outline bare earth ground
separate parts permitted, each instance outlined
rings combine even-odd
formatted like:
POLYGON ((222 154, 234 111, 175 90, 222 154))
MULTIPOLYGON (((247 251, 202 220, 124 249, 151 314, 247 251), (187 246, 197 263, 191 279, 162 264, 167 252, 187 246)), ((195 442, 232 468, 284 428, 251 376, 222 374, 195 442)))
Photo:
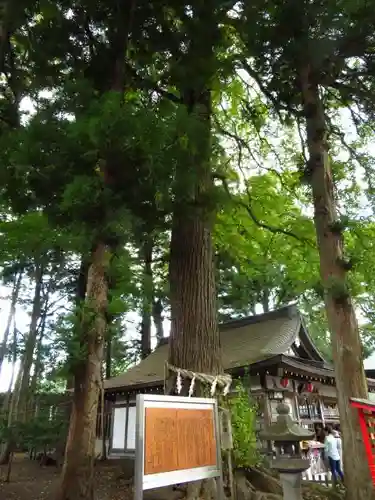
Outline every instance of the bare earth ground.
MULTIPOLYGON (((28 460, 23 454, 15 457, 13 462, 11 478, 9 483, 4 482, 7 472, 7 466, 0 466, 0 500, 55 500, 58 490, 61 470, 53 466, 41 467, 38 462, 28 460)), ((98 463, 95 468, 95 483, 96 500, 133 500, 133 491, 128 482, 121 478, 122 472, 121 466, 118 461, 108 461, 103 463, 98 463)), ((342 495, 334 490, 316 486, 308 492, 304 491, 304 498, 311 500, 342 500, 342 495)), ((145 492, 144 500, 175 500, 181 496, 170 487, 145 492)))
MULTIPOLYGON (((0 500, 54 500, 59 487, 59 482, 60 470, 53 466, 45 467, 40 467, 39 462, 27 460, 23 455, 15 457, 13 462, 10 483, 4 483, 7 471, 7 466, 0 466, 0 500)), ((96 465, 95 477, 96 483, 97 500, 127 500, 132 498, 132 493, 130 488, 125 481, 118 478, 120 471, 118 464, 110 462, 96 465)))

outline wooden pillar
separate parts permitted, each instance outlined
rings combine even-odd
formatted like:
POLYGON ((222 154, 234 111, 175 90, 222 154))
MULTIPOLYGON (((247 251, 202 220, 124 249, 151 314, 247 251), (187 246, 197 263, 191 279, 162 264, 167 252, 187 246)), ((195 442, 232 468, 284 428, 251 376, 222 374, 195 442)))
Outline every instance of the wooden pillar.
POLYGON ((323 407, 322 400, 320 396, 318 396, 319 403, 319 407, 321 415, 322 423, 323 427, 325 427, 325 421, 323 407))

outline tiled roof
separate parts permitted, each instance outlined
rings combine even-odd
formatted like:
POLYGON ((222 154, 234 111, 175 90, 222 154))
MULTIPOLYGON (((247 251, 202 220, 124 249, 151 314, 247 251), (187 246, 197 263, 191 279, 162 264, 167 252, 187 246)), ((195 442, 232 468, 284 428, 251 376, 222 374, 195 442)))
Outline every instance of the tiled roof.
MULTIPOLYGON (((266 314, 232 321, 220 325, 222 351, 224 369, 228 370, 249 365, 276 355, 285 353, 292 345, 301 330, 301 315, 295 306, 289 306, 266 314)), ((131 368, 126 372, 105 382, 105 389, 129 388, 136 386, 163 383, 165 362, 168 356, 168 343, 158 346, 155 351, 137 365, 131 368)))

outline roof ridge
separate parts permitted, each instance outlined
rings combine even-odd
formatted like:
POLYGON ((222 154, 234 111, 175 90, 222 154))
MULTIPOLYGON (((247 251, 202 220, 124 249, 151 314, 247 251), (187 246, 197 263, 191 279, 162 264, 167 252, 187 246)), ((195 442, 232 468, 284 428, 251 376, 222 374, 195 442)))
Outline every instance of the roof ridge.
POLYGON ((226 321, 220 324, 218 328, 222 331, 229 328, 246 326, 252 324, 263 322, 284 317, 289 317, 290 319, 300 314, 300 313, 295 302, 292 304, 286 305, 268 312, 264 313, 226 321))
MULTIPOLYGON (((219 324, 219 330, 224 331, 228 329, 237 328, 271 320, 278 319, 284 317, 288 317, 291 319, 297 315, 302 316, 298 308, 296 303, 292 303, 267 312, 255 315, 248 316, 236 319, 232 319, 219 324)), ((169 343, 169 336, 167 337, 163 337, 159 342, 156 348, 164 345, 169 343)))

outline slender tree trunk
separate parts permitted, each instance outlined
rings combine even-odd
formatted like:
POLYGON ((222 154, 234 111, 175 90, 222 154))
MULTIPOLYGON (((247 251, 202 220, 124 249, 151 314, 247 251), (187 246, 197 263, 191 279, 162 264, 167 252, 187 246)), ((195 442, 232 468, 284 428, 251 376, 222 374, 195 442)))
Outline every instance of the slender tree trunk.
MULTIPOLYGON (((15 409, 17 402, 17 396, 19 393, 20 388, 22 379, 22 365, 21 363, 16 379, 13 391, 12 392, 13 384, 13 380, 11 385, 9 385, 8 393, 3 405, 3 413, 4 417, 7 413, 7 423, 9 428, 17 417, 15 414, 15 409)), ((3 445, 1 452, 0 459, 0 465, 8 464, 11 457, 12 449, 12 442, 9 438, 3 445)), ((17 348, 13 346, 14 347, 13 358, 14 362, 12 376, 14 378, 15 365, 16 359, 17 348)), ((17 334, 15 330, 14 337, 17 342, 17 334)))
POLYGON ((105 461, 107 458, 107 451, 106 434, 105 430, 106 430, 105 424, 106 412, 105 399, 104 378, 102 373, 101 384, 101 388, 100 392, 101 398, 101 408, 100 406, 101 412, 101 420, 100 424, 101 424, 102 445, 101 460, 105 461))
POLYGON ((261 294, 262 298, 262 304, 263 312, 265 313, 269 312, 270 307, 269 302, 270 304, 270 297, 269 290, 265 288, 262 292, 261 294))
POLYGON ((3 340, 0 346, 0 375, 6 352, 9 336, 12 324, 14 320, 16 311, 16 306, 18 299, 21 286, 22 278, 23 274, 21 270, 14 278, 13 287, 11 298, 11 303, 6 325, 3 336, 3 340))
POLYGON ((350 406, 349 397, 368 398, 368 393, 362 358, 362 352, 357 320, 347 285, 343 251, 343 237, 339 227, 334 192, 334 184, 328 155, 326 121, 318 86, 311 77, 310 70, 307 66, 300 75, 307 135, 309 158, 307 168, 311 183, 314 207, 314 217, 320 260, 320 268, 321 278, 325 293, 324 297, 332 344, 341 427, 343 432, 345 482, 348 500, 368 500, 373 498, 374 491, 371 480, 357 414, 350 406))
POLYGON ((42 360, 43 341, 44 337, 46 323, 46 319, 48 311, 49 305, 47 296, 42 315, 40 319, 39 329, 39 336, 37 341, 35 361, 33 374, 31 378, 30 383, 28 398, 30 412, 34 406, 35 401, 34 400, 38 385, 38 381, 43 369, 42 360))
POLYGON ((12 353, 12 366, 11 375, 9 383, 7 392, 4 398, 1 411, 1 417, 4 417, 8 415, 11 400, 16 370, 17 354, 17 329, 15 323, 13 329, 12 353))
POLYGON ((153 244, 153 240, 151 236, 146 235, 141 248, 141 257, 143 261, 142 294, 143 294, 142 301, 141 341, 141 355, 142 359, 146 358, 151 352, 151 322, 152 314, 153 292, 153 279, 152 264, 153 244))
POLYGON ((112 366, 112 337, 108 332, 107 336, 105 350, 105 379, 107 380, 111 378, 112 366))
POLYGON ((85 299, 86 292, 89 267, 89 262, 86 256, 82 256, 77 283, 76 290, 76 305, 78 306, 84 303, 85 299))
MULTIPOLYGON (((114 323, 116 319, 116 315, 108 311, 107 314, 107 330, 105 342, 105 370, 104 374, 106 379, 111 378, 112 374, 112 349, 115 324, 114 323)), ((108 291, 110 296, 112 290, 114 290, 116 286, 116 282, 115 277, 111 275, 108 281, 108 291)))
POLYGON ((162 302, 160 298, 159 298, 153 302, 152 314, 156 332, 157 344, 159 345, 163 338, 164 338, 163 317, 163 307, 162 302))
MULTIPOLYGON (((80 309, 84 303, 85 299, 87 284, 87 280, 89 267, 89 263, 88 259, 86 255, 82 255, 81 260, 79 272, 76 286, 75 303, 77 312, 81 310, 80 309)), ((71 373, 69 373, 66 384, 66 389, 69 390, 74 388, 74 375, 71 373)))
POLYGON ((75 374, 73 403, 61 482, 60 492, 58 496, 58 500, 88 500, 94 498, 93 483, 95 452, 96 422, 101 383, 101 368, 106 330, 106 312, 108 301, 108 285, 106 276, 109 263, 109 252, 107 246, 100 242, 94 248, 87 281, 86 302, 86 314, 84 314, 84 337, 81 342, 84 350, 84 358, 77 368, 75 374))
POLYGON ((34 277, 35 282, 34 295, 29 332, 25 344, 25 350, 22 361, 22 370, 21 381, 18 392, 15 392, 15 404, 13 409, 14 413, 14 420, 18 420, 27 421, 27 404, 30 379, 30 374, 33 361, 37 338, 38 330, 38 324, 41 313, 41 296, 43 280, 43 266, 36 261, 34 277))

